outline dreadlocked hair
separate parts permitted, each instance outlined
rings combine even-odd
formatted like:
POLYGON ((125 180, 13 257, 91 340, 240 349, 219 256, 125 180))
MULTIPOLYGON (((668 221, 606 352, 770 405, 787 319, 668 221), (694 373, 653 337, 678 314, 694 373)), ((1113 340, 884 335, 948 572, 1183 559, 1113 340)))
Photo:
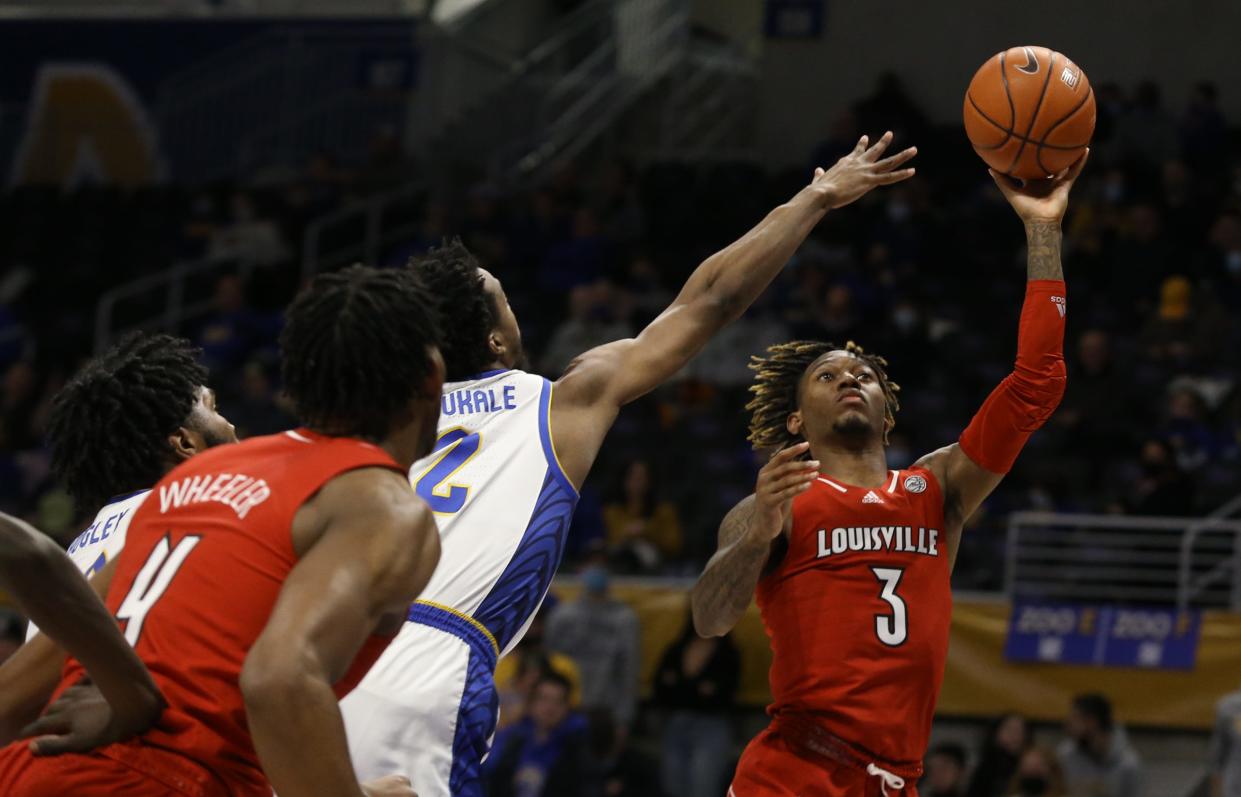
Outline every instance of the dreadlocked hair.
POLYGON ((319 275, 295 299, 286 312, 286 325, 280 336, 283 382, 300 423, 324 434, 356 437, 376 441, 386 436, 408 414, 410 402, 423 391, 435 371, 428 348, 437 345, 438 331, 434 307, 427 291, 413 272, 404 269, 382 270, 355 265, 338 272, 319 275))
POLYGON ((132 333, 84 366, 53 399, 47 435, 54 472, 83 512, 96 509, 113 497, 151 487, 166 473, 172 455, 167 438, 187 422, 198 398, 199 388, 207 382, 207 369, 197 360, 201 352, 187 340, 164 334, 132 333))
POLYGON ((495 359, 489 344, 489 336, 495 325, 498 313, 493 300, 486 292, 478 260, 457 237, 422 256, 411 258, 408 267, 420 277, 438 303, 443 330, 440 346, 446 367, 446 378, 450 381, 459 381, 484 371, 495 359))
POLYGON ((886 372, 887 361, 881 356, 867 353, 853 341, 848 341, 843 349, 831 343, 808 341, 795 341, 769 346, 766 357, 752 357, 749 367, 757 373, 750 390, 754 396, 745 407, 751 414, 748 439, 755 449, 782 448, 800 441, 800 436, 790 433, 787 428, 787 417, 798 409, 798 392, 800 380, 810 365, 830 351, 844 351, 855 356, 875 372, 885 399, 885 418, 884 443, 888 443, 888 434, 895 424, 895 415, 899 408, 898 393, 901 387, 890 380, 886 372))

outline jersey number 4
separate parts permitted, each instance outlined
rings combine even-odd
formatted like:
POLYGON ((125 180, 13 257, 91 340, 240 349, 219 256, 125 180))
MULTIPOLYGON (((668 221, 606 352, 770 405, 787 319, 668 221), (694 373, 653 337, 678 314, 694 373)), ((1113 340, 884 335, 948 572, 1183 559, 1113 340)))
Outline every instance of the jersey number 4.
POLYGON ((416 492, 436 514, 452 514, 460 511, 464 506, 469 493, 470 486, 446 482, 477 453, 481 445, 480 433, 470 433, 464 429, 455 428, 443 432, 436 441, 434 452, 436 459, 415 483, 416 492))
POLYGON ((883 586, 879 597, 891 606, 892 613, 876 615, 875 620, 876 635, 883 644, 892 647, 900 646, 906 641, 908 631, 906 602, 896 594, 896 590, 904 573, 903 569, 872 567, 872 570, 883 586))
POLYGON ((190 553, 201 540, 201 536, 185 536, 173 548, 169 537, 165 536, 157 544, 139 572, 116 614, 117 619, 126 622, 125 637, 131 646, 135 646, 139 640, 146 616, 167 590, 173 578, 190 553))

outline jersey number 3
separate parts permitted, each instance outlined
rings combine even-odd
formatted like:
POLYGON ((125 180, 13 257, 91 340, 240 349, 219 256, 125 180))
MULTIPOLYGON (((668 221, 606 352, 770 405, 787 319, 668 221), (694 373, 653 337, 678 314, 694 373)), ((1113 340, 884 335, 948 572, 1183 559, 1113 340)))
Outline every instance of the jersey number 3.
POLYGON ((167 590, 173 578, 190 553, 201 540, 201 536, 185 536, 173 548, 169 537, 165 536, 157 544, 137 575, 129 591, 116 614, 117 619, 126 622, 125 637, 131 646, 135 646, 139 639, 146 616, 167 590))
POLYGON ((445 431, 437 440, 434 451, 436 458, 432 464, 415 483, 416 492, 436 514, 452 514, 460 511, 464 506, 469 493, 469 486, 446 482, 478 452, 481 442, 480 434, 468 432, 460 427, 445 431))
POLYGON ((872 567, 872 570, 883 586, 879 597, 891 606, 892 613, 876 615, 875 620, 876 635, 883 644, 892 647, 900 646, 906 641, 908 631, 906 602, 895 592, 904 573, 903 569, 872 567))

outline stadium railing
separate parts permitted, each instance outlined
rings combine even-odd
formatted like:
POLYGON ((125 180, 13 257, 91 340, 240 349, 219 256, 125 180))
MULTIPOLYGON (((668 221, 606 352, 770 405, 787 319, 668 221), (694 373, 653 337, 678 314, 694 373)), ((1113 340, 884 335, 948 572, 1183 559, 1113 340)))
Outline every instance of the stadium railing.
POLYGON ((1229 519, 1241 506, 1241 496, 1206 518, 1183 518, 1017 512, 1009 517, 1005 587, 1008 598, 1052 601, 1161 604, 1166 606, 1241 609, 1241 520, 1229 519))

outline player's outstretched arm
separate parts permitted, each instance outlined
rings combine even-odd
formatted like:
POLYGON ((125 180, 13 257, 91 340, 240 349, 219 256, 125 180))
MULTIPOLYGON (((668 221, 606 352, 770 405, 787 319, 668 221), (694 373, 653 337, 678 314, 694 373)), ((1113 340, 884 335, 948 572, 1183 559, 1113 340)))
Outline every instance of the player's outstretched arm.
POLYGON ((808 443, 802 442, 777 452, 760 471, 754 494, 742 500, 725 517, 719 529, 719 549, 707 564, 691 592, 691 608, 695 631, 704 637, 725 635, 734 627, 748 608, 759 580, 772 555, 773 544, 787 529, 790 520, 792 498, 809 488, 818 473, 818 461, 797 459, 808 450, 808 443))
POLYGON ((1030 435, 1050 417, 1062 398, 1066 383, 1063 347, 1066 311, 1066 294, 1060 254, 1062 220, 1067 208, 1069 192, 1086 163, 1087 152, 1070 169, 1054 178, 1021 184, 992 170, 991 175, 1025 225, 1027 244, 1027 289, 1019 327, 1017 359, 1013 372, 991 393, 957 443, 925 456, 918 464, 933 471, 944 487, 946 522, 959 526, 976 510, 1007 473, 1030 435))
POLYGON ((294 523, 294 544, 301 558, 287 578, 265 628, 248 655, 240 677, 251 732, 262 765, 275 792, 284 797, 311 795, 362 795, 348 753, 344 726, 332 686, 346 674, 358 652, 387 617, 396 617, 389 631, 396 634, 411 602, 427 583, 439 559, 439 538, 431 511, 416 497, 401 474, 380 468, 365 468, 334 478, 300 509, 294 523))
MULTIPOLYGON (((103 742, 123 739, 147 729, 158 717, 165 703, 151 676, 125 639, 101 599, 54 542, 20 520, 0 513, 0 587, 4 588, 49 640, 39 644, 25 660, 27 669, 16 672, 22 691, 6 698, 4 722, 6 734, 11 732, 11 726, 29 718, 29 711, 41 709, 47 698, 51 663, 62 660, 52 641, 83 664, 111 710, 104 727, 97 729, 103 742)), ((58 752, 85 749, 72 738, 35 742, 40 752, 58 752)), ((58 728, 44 727, 39 732, 58 732, 58 728)))
POLYGON ((893 137, 889 131, 871 147, 864 136, 851 152, 826 171, 817 168, 813 181, 788 202, 780 206, 736 242, 708 258, 691 275, 672 304, 635 338, 618 341, 587 351, 575 360, 556 384, 552 434, 563 443, 562 458, 571 479, 580 484, 594 458, 597 447, 620 406, 633 401, 663 383, 698 353, 715 333, 742 314, 766 288, 828 210, 850 204, 874 188, 908 179, 915 170, 901 167, 917 153, 914 147, 882 159, 893 137))

